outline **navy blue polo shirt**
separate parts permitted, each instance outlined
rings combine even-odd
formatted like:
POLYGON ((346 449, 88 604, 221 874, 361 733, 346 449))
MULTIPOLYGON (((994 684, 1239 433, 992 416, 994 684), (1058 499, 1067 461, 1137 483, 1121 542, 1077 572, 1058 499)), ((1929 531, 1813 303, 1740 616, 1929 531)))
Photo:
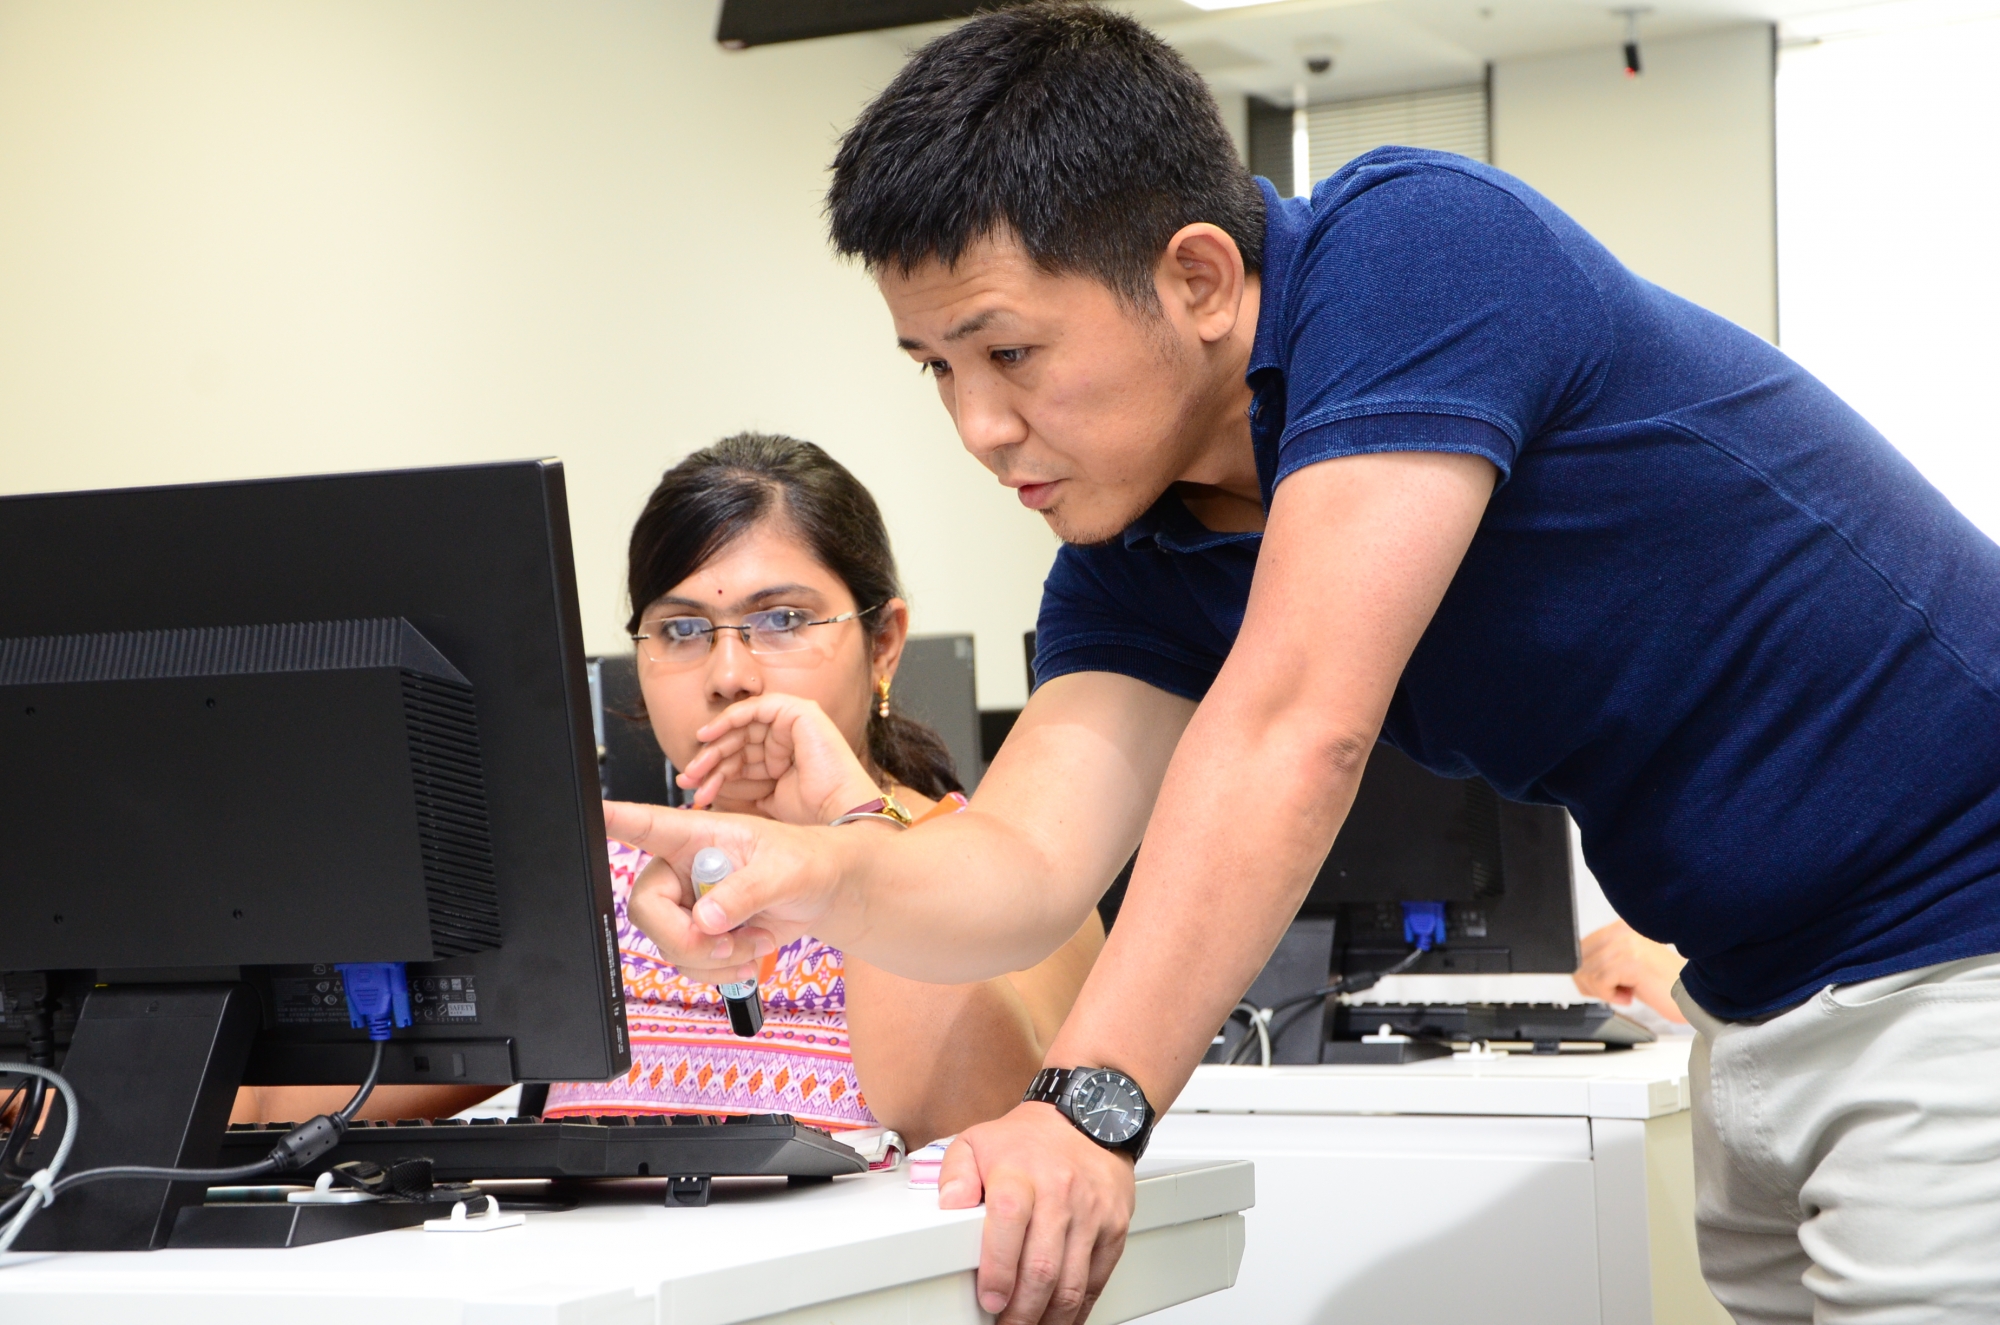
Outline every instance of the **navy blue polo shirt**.
MULTIPOLYGON (((1268 185, 1261 313, 1250 368, 1253 440, 1265 499, 1298 468, 1341 456, 1412 449, 1481 455, 1501 478, 1466 557, 1395 690, 1381 738, 1441 775, 1481 775, 1510 799, 1566 805, 1579 824, 1585 857, 1622 917, 1690 958, 1684 982, 1701 1006, 1724 1018, 1758 1017, 1826 986, 2000 950, 2000 553, 1857 414, 1771 345, 1635 276, 1552 204, 1504 173, 1456 156, 1390 147, 1363 156, 1301 199, 1280 200, 1268 185)), ((1121 536, 1100 547, 1063 547, 1047 580, 1038 626, 1037 677, 1107 670, 1198 700, 1233 646, 1255 569, 1259 536, 1208 532, 1171 493, 1121 536)), ((1324 647, 1340 648, 1340 622, 1328 619, 1324 647)))

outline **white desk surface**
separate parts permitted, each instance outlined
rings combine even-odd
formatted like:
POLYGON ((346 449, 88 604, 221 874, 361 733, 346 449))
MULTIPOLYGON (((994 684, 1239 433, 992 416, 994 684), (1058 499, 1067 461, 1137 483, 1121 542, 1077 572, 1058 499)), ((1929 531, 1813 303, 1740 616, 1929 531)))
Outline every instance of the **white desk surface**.
MULTIPOLYGON (((526 1226, 476 1234, 441 1234, 408 1229, 287 1250, 166 1250, 144 1253, 15 1253, 0 1257, 0 1318, 180 1325, 352 1325, 356 1320, 387 1319, 406 1325, 724 1325, 768 1319, 840 1322, 985 1321, 972 1298, 984 1209, 940 1211, 934 1191, 909 1189, 901 1170, 792 1190, 768 1180, 717 1180, 706 1208, 665 1209, 657 1184, 635 1185, 625 1198, 551 1214, 528 1213, 526 1226), (818 1308, 850 1298, 838 1311, 818 1308)), ((1236 1163, 1143 1166, 1129 1250, 1092 1321, 1105 1325, 1228 1286, 1243 1255, 1241 1211, 1254 1202, 1252 1165, 1236 1163)))
POLYGON ((1482 1115, 1648 1119, 1690 1108, 1687 1068, 1692 1037, 1663 1037, 1659 1042, 1621 1051, 1541 1056, 1513 1053, 1497 1060, 1456 1056, 1394 1066, 1318 1065, 1259 1067, 1200 1066, 1170 1113, 1482 1115))

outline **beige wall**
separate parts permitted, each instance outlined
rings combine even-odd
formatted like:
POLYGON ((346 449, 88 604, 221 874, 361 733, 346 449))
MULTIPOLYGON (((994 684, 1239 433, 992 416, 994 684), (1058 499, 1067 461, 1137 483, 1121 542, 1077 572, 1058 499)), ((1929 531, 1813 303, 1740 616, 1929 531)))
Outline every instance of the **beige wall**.
POLYGON ((884 503, 922 630, 978 633, 983 704, 1021 702, 1020 632, 1029 627, 1054 540, 962 453, 934 394, 891 344, 891 327, 867 279, 827 255, 818 205, 835 135, 901 63, 896 42, 872 35, 730 55, 712 43, 712 0, 0 0, 0 491, 34 491, 556 454, 566 462, 588 644, 597 651, 622 645, 622 542, 657 472, 688 449, 741 427, 788 430, 821 442, 855 469, 884 503))
POLYGON ((1642 44, 1643 77, 1626 79, 1616 47, 1499 62, 1494 68, 1492 118, 1495 164, 1527 181, 1576 218, 1635 271, 1771 340, 1776 338, 1776 278, 1772 47, 1770 28, 1756 25, 1642 44))

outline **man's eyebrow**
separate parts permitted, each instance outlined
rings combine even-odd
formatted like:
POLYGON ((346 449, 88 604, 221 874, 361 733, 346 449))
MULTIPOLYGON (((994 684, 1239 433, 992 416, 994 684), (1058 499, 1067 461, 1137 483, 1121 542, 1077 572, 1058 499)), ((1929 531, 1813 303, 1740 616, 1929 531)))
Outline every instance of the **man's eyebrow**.
POLYGON ((946 332, 943 338, 946 342, 958 340, 982 330, 989 326, 995 318, 1002 315, 1001 309, 989 309, 966 320, 950 331, 946 332))
MULTIPOLYGON (((971 317, 943 335, 942 339, 947 343, 959 340, 985 329, 997 318, 1005 315, 1004 310, 990 309, 971 317)), ((907 337, 899 337, 897 343, 899 349, 906 351, 919 351, 929 348, 921 341, 907 337)))

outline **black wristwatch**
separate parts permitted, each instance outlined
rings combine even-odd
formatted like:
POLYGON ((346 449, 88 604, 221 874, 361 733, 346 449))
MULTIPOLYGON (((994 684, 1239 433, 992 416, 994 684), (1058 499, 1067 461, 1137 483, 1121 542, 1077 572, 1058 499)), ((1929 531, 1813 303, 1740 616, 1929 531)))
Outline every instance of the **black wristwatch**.
POLYGON ((1034 1079, 1024 1096, 1024 1101, 1050 1103, 1089 1138, 1109 1150, 1127 1154, 1136 1160, 1144 1153, 1157 1117, 1139 1085, 1127 1076, 1110 1068, 1044 1068, 1034 1079))

